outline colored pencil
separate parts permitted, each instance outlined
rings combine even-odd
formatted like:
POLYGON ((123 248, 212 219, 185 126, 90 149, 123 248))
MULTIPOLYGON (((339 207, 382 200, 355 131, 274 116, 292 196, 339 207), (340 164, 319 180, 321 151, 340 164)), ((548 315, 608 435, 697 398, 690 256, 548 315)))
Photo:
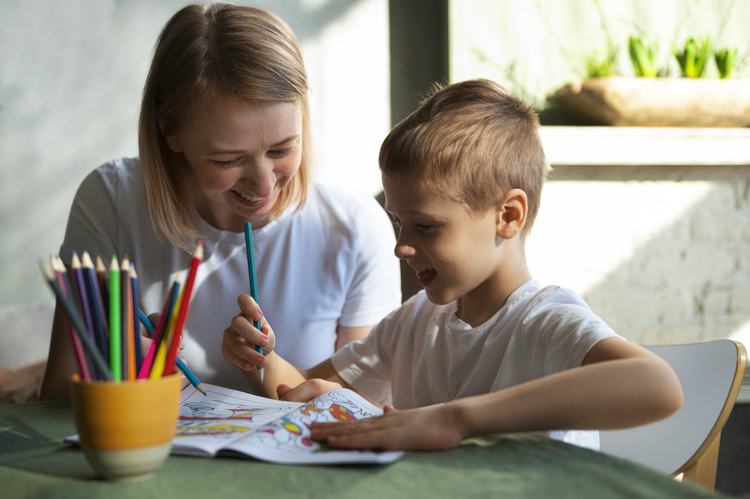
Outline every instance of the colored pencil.
POLYGON ((130 379, 130 355, 132 339, 131 324, 132 318, 132 314, 130 310, 131 302, 131 288, 129 272, 129 260, 127 255, 124 255, 120 265, 120 276, 121 298, 120 304, 122 325, 121 328, 121 338, 122 346, 121 350, 122 358, 122 378, 125 382, 130 379))
MULTIPOLYGON (((74 281, 74 287, 76 294, 76 301, 78 305, 79 312, 83 320, 91 339, 96 343, 96 338, 94 321, 90 305, 90 300, 88 294, 81 262, 76 252, 72 251, 71 266, 72 278, 74 281)), ((96 370, 92 371, 92 377, 95 376, 96 370)))
POLYGON ((138 379, 148 379, 154 358, 159 347, 160 342, 169 314, 177 295, 180 285, 179 272, 165 300, 159 321, 156 327, 151 344, 143 361, 138 375, 138 379))
POLYGON ((107 270, 100 256, 97 255, 96 260, 96 271, 97 283, 100 291, 101 299, 103 306, 103 317, 108 319, 104 321, 106 326, 108 321, 109 313, 109 297, 107 277, 107 270))
POLYGON ((174 372, 178 348, 180 343, 182 333, 189 311, 192 293, 198 267, 203 258, 203 240, 199 240, 193 255, 190 268, 183 292, 183 297, 173 335, 169 344, 169 349, 164 368, 164 376, 170 375, 174 372))
POLYGON ((140 312, 138 296, 138 282, 134 264, 131 261, 130 266, 130 275, 132 292, 134 335, 134 355, 135 365, 134 374, 137 376, 142 363, 141 340, 138 312, 140 312))
POLYGON ((104 358, 89 336, 83 323, 75 307, 70 301, 66 299, 61 288, 60 288, 51 269, 42 262, 40 262, 40 267, 46 280, 58 299, 58 303, 62 304, 76 331, 87 353, 93 360, 100 373, 105 380, 112 380, 112 375, 104 358))
MULTIPOLYGON (((259 303, 258 298, 257 279, 254 258, 254 253, 252 241, 252 227, 251 223, 245 223, 244 227, 246 246, 246 250, 248 266, 249 282, 251 295, 255 302, 259 303)), ((261 323, 258 321, 253 321, 254 327, 260 331, 261 329, 261 323)), ((255 345, 256 351, 263 355, 263 349, 260 345, 255 345)), ((261 370, 260 376, 261 380, 263 384, 264 372, 264 368, 260 368, 261 370)))
MULTIPOLYGON (((206 396, 207 395, 201 383, 195 375, 181 359, 178 356, 176 362, 178 368, 179 368, 193 386, 206 396)), ((154 326, 150 321, 140 309, 138 310, 140 322, 142 323, 149 333, 154 334, 154 326)))
POLYGON ((150 370, 149 379, 153 380, 161 378, 163 374, 170 342, 172 339, 175 325, 184 294, 184 286, 181 286, 181 289, 173 295, 171 305, 167 315, 167 321, 164 325, 164 329, 162 332, 156 354, 150 370))
POLYGON ((107 336, 108 336, 108 331, 100 288, 93 262, 88 252, 84 251, 82 254, 82 266, 87 288, 94 327, 95 339, 100 351, 104 356, 108 356, 109 348, 107 336))
POLYGON ((116 256, 113 254, 109 272, 109 301, 110 305, 109 309, 110 339, 110 364, 114 381, 118 382, 122 380, 122 362, 121 313, 120 299, 121 301, 120 270, 116 256))
MULTIPOLYGON (((91 380, 91 376, 89 367, 89 363, 87 358, 81 341, 78 337, 66 313, 64 319, 70 336, 75 358, 77 363, 80 375, 83 380, 87 381, 91 380)), ((50 259, 52 268, 54 272, 58 285, 61 289, 64 298, 67 300, 70 294, 65 278, 62 274, 66 271, 64 265, 58 257, 51 255, 50 259)))

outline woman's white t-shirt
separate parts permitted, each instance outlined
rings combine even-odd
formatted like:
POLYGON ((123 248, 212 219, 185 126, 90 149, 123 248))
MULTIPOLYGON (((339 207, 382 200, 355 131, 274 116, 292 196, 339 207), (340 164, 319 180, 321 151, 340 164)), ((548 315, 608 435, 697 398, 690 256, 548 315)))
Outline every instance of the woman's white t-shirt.
MULTIPOLYGON (((306 203, 299 213, 290 208, 280 218, 253 232, 259 303, 277 338, 276 351, 298 367, 309 368, 330 357, 334 351, 337 325, 356 327, 376 324, 400 304, 400 278, 398 261, 393 254, 395 239, 388 217, 373 197, 346 192, 332 186, 316 183, 310 192, 306 203)), ((94 259, 99 254, 108 268, 113 253, 120 259, 126 255, 134 263, 138 276, 140 305, 146 315, 160 311, 177 271, 189 269, 192 254, 170 244, 156 233, 147 209, 139 158, 124 158, 107 163, 89 174, 79 188, 71 208, 65 238, 60 250, 61 258, 69 265, 72 251, 88 251, 94 259)), ((237 297, 250 291, 244 233, 220 231, 201 220, 200 230, 204 233, 204 259, 197 273, 189 317, 184 330, 185 348, 181 353, 200 381, 245 391, 250 388, 239 370, 225 361, 220 350, 224 331, 238 312, 237 297)))

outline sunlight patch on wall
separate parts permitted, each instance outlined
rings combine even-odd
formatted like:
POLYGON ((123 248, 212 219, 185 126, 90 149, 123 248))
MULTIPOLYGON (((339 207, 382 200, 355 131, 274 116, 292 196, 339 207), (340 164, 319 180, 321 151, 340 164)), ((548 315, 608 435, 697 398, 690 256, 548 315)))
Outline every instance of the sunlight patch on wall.
POLYGON ((567 182, 549 182, 545 185, 539 214, 527 243, 528 262, 533 276, 544 283, 561 285, 583 295, 599 284, 610 273, 632 257, 638 248, 662 236, 665 229, 674 230, 683 215, 709 195, 716 184, 709 182, 668 182, 664 181, 644 182, 615 182, 571 181, 567 182))

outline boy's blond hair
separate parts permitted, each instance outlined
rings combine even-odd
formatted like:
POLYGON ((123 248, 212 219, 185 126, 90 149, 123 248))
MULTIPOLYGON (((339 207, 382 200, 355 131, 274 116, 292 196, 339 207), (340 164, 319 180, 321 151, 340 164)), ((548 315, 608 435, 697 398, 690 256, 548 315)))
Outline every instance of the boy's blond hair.
POLYGON ((178 132, 196 108, 217 96, 229 97, 253 105, 276 103, 292 103, 300 107, 302 114, 302 138, 303 150, 300 168, 277 196, 271 211, 272 220, 296 202, 298 210, 304 205, 313 179, 313 166, 307 79, 299 43, 291 30, 278 16, 260 9, 224 3, 206 5, 189 5, 181 9, 168 21, 159 37, 143 94, 139 123, 139 148, 148 208, 157 231, 163 233, 172 244, 191 250, 188 238, 201 236, 196 230, 198 217, 194 197, 188 181, 191 171, 184 157, 169 150, 164 135, 178 132))
POLYGON ((414 175, 436 192, 464 205, 473 213, 483 213, 497 206, 497 201, 510 190, 516 188, 523 190, 528 198, 527 216, 523 231, 524 236, 531 228, 539 208, 542 187, 548 168, 538 130, 540 125, 536 113, 520 100, 505 90, 497 83, 484 79, 474 79, 435 89, 435 93, 424 101, 419 108, 393 128, 382 144, 379 157, 380 170, 386 175, 403 174, 414 175))

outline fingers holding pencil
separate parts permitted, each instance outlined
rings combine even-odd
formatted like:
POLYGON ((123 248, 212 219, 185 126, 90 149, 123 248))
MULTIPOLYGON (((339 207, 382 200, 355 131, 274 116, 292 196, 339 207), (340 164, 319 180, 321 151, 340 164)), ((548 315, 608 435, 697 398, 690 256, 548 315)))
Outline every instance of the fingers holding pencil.
POLYGON ((266 363, 265 355, 271 354, 275 346, 275 336, 272 329, 263 316, 257 304, 250 296, 245 294, 237 298, 241 313, 233 318, 229 327, 224 332, 222 347, 222 352, 226 360, 231 364, 244 370, 250 370, 256 368, 265 367, 266 363), (261 326, 259 330, 257 326, 259 322, 261 326))

